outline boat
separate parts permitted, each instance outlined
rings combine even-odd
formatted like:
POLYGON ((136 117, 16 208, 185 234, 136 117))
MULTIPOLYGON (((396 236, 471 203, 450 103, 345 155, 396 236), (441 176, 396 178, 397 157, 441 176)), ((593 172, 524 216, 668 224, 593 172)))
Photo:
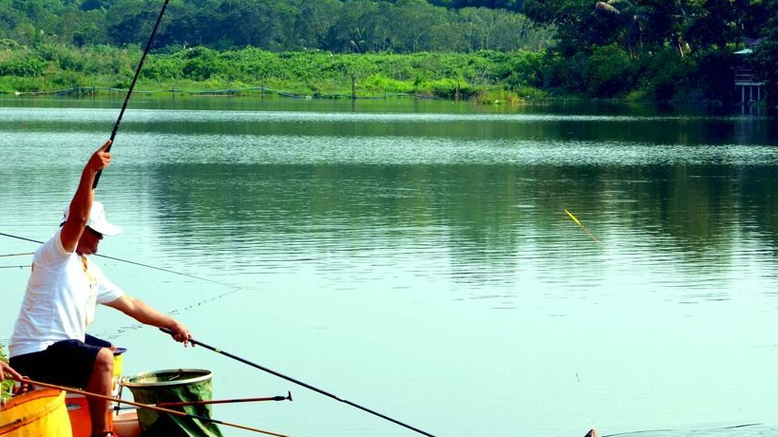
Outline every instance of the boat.
MULTIPOLYGON (((155 405, 167 402, 186 401, 210 401, 212 371, 200 369, 175 369, 146 372, 130 377, 123 377, 122 359, 126 349, 120 348, 114 351, 114 371, 108 422, 112 430, 120 437, 140 437, 144 430, 154 431, 155 435, 190 435, 184 429, 197 430, 196 435, 215 437, 222 437, 220 432, 213 423, 203 423, 190 417, 178 417, 193 413, 201 417, 210 417, 210 406, 189 406, 184 410, 173 411, 155 405), (132 391, 133 403, 123 399, 122 392, 125 387, 132 391), (166 409, 170 414, 158 414, 166 409), (128 409, 124 404, 132 404, 128 409), (159 411, 150 412, 150 408, 159 411)), ((41 382, 33 382, 30 390, 15 396, 1 408, 0 423, 0 437, 54 436, 59 437, 91 437, 92 427, 88 401, 88 395, 78 390, 41 382)))
MULTIPOLYGON (((75 393, 68 393, 65 398, 65 403, 70 421, 72 433, 72 437, 91 437, 91 420, 86 395, 75 393)), ((141 437, 141 427, 138 417, 137 410, 119 409, 120 404, 116 403, 111 408, 109 421, 115 433, 120 437, 141 437)))
MULTIPOLYGON (((39 387, 13 397, 2 407, 2 415, 0 415, 0 436, 5 437, 44 436, 68 437, 91 437, 91 421, 85 395, 70 393, 56 389, 39 387)), ((111 412, 112 429, 121 437, 140 437, 142 431, 136 410, 117 410, 111 412)))
MULTIPOLYGON (((2 407, 3 413, 0 417, 0 437, 9 437, 33 435, 55 435, 59 437, 91 437, 92 428, 87 396, 76 391, 64 391, 57 388, 33 384, 31 390, 14 396, 8 403, 2 407), (70 433, 66 432, 69 427, 70 433)), ((110 415, 108 422, 116 433, 121 437, 140 437, 141 429, 137 410, 120 409, 118 401, 110 405, 110 415)), ((122 384, 123 358, 126 348, 117 348, 114 352, 114 368, 111 398, 121 399, 122 384)))

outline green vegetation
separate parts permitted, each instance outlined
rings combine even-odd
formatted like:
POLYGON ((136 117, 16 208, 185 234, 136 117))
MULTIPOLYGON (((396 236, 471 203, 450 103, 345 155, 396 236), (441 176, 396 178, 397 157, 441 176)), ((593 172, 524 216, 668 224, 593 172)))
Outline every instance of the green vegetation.
MULTIPOLYGON (((540 50, 550 45, 553 29, 537 26, 523 15, 512 11, 482 7, 448 8, 434 5, 424 0, 272 0, 171 0, 156 40, 156 47, 177 50, 183 47, 204 46, 219 50, 234 50, 250 46, 276 52, 317 50, 340 53, 390 52, 395 53, 430 52, 470 52, 480 50, 540 50)), ((82 46, 91 45, 125 46, 145 43, 163 1, 142 0, 0 0, 0 39, 7 38, 28 46, 46 43, 82 46)), ((446 6, 477 5, 484 2, 461 2, 445 1, 446 6)))
MULTIPOLYGON (((465 54, 448 53, 380 54, 334 54, 322 52, 271 52, 255 48, 220 51, 197 46, 165 54, 153 54, 148 57, 137 86, 137 90, 220 90, 263 87, 309 96, 351 95, 353 78, 358 96, 365 97, 402 93, 434 97, 509 101, 528 96, 535 98, 543 96, 536 89, 543 59, 541 53, 520 51, 510 53, 483 51, 465 54)), ((74 87, 110 87, 127 89, 132 78, 135 60, 140 58, 140 48, 119 49, 109 46, 82 47, 42 44, 36 48, 20 47, 0 51, 0 71, 8 71, 0 77, 0 90, 6 92, 37 92, 74 87)))
MULTIPOLYGON (((12 391, 15 382, 11 379, 6 380, 0 381, 0 403, 4 402, 11 397, 12 391)), ((8 359, 4 351, 5 346, 0 342, 0 361, 7 363, 8 359)))
MULTIPOLYGON (((482 101, 517 100, 519 95, 539 97, 541 51, 552 43, 553 27, 537 26, 515 10, 518 4, 508 0, 489 5, 513 7, 515 11, 477 7, 479 2, 407 0, 389 1, 367 0, 278 0, 273 2, 253 0, 171 0, 137 90, 218 90, 265 87, 303 95, 351 95, 354 80, 357 96, 381 96, 391 92, 450 98, 477 98, 482 101)), ((0 91, 5 93, 50 91, 76 87, 127 87, 162 1, 121 0, 0 0, 0 91)))
POLYGON ((548 50, 547 68, 544 74, 544 86, 557 92, 579 94, 587 97, 641 99, 695 102, 715 101, 727 103, 734 100, 734 76, 737 67, 756 67, 759 75, 768 81, 768 95, 776 95, 778 89, 771 78, 778 63, 778 53, 770 48, 776 39, 778 0, 614 0, 602 1, 582 0, 528 1, 524 5, 523 11, 537 23, 556 26, 558 44, 548 50), (758 56, 738 56, 733 52, 753 46, 758 56))
POLYGON ((766 6, 765 12, 768 14, 769 20, 764 27, 761 34, 763 40, 755 50, 752 63, 765 81, 767 86, 767 105, 768 109, 775 109, 778 105, 778 69, 775 67, 778 66, 778 1, 773 0, 768 2, 770 6, 766 6))
MULTIPOLYGON (((734 76, 737 67, 752 67, 767 85, 771 109, 778 101, 778 0, 551 0, 172 0, 138 89, 196 89, 209 90, 266 87, 307 95, 350 95, 353 78, 358 96, 410 93, 449 98, 470 98, 488 102, 552 96, 680 102, 734 102, 734 76), (734 55, 734 51, 753 47, 753 56, 734 55)), ((81 86, 126 88, 162 0, 0 0, 0 91, 38 91, 81 86)))

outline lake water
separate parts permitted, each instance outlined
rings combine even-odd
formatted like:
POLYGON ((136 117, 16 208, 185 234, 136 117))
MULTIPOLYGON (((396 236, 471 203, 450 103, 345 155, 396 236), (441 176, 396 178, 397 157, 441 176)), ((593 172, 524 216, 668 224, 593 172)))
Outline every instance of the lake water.
MULTIPOLYGON (((180 275, 107 259, 98 260, 108 275, 130 293, 183 320, 199 340, 439 436, 505 436, 580 437, 594 425, 602 435, 625 433, 644 436, 777 435, 778 366, 778 126, 774 120, 748 115, 708 115, 619 106, 488 107, 432 101, 294 101, 213 99, 133 100, 113 148, 114 160, 100 181, 96 197, 107 205, 108 219, 126 229, 121 236, 104 239, 100 253, 185 274, 180 275)), ((121 101, 31 100, 0 100, 0 233, 45 240, 54 232, 87 158, 110 135, 121 101)), ((213 369, 215 399, 293 394, 295 401, 215 406, 214 418, 301 437, 412 436, 413 432, 204 349, 179 347, 163 334, 105 308, 90 331, 126 348, 125 374, 172 368, 213 369)), ((7 343, 27 279, 29 256, 2 256, 0 342, 7 343)), ((0 255, 34 251, 37 244, 0 236, 0 255)), ((222 427, 227 437, 256 434, 222 427)))

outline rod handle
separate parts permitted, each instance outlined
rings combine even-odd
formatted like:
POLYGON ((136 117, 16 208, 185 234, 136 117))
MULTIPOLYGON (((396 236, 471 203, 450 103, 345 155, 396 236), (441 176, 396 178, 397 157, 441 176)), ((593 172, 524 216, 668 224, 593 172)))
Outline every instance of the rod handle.
POLYGON ((102 170, 99 170, 95 176, 92 186, 92 189, 95 190, 99 182, 102 172, 102 170))
MULTIPOLYGON (((112 145, 117 133, 118 125, 118 120, 117 123, 114 128, 110 137, 111 144, 105 149, 105 152, 110 152, 112 145)), ((95 176, 92 186, 92 190, 96 189, 102 174, 102 170, 99 170, 95 176)))

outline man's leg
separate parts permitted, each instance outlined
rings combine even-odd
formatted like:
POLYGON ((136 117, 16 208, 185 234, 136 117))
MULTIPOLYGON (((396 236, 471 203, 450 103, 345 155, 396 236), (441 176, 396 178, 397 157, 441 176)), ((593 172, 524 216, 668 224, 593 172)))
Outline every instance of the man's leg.
MULTIPOLYGON (((92 372, 89 378, 86 389, 87 391, 107 396, 111 395, 114 359, 112 351, 107 348, 102 348, 98 353, 94 362, 92 372)), ((107 419, 109 412, 109 405, 110 401, 92 397, 88 397, 88 402, 92 423, 92 436, 99 436, 109 430, 107 419)))

